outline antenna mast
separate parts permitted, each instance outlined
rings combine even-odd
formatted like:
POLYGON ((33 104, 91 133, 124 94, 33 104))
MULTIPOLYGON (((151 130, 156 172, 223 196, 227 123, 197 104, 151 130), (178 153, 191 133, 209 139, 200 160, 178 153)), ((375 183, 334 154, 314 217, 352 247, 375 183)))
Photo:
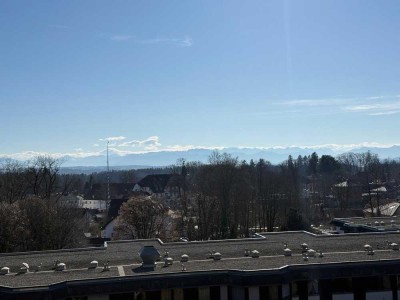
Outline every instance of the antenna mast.
POLYGON ((110 183, 109 166, 109 141, 107 141, 107 194, 106 209, 108 209, 110 202, 110 183))

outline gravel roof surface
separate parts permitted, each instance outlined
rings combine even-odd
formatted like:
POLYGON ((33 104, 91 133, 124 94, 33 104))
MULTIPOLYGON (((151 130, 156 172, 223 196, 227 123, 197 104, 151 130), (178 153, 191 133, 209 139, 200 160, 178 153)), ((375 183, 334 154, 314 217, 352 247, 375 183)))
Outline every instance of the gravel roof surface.
POLYGON ((387 242, 394 242, 400 244, 400 232, 380 233, 371 233, 336 235, 324 235, 318 236, 305 232, 281 232, 263 234, 264 238, 195 242, 163 243, 158 240, 142 240, 110 242, 107 248, 92 248, 20 253, 0 254, 0 267, 10 267, 12 274, 0 276, 0 286, 18 287, 29 286, 47 285, 59 282, 92 278, 120 276, 117 266, 123 266, 125 275, 140 276, 157 273, 182 272, 180 258, 182 254, 189 254, 189 262, 185 263, 187 272, 217 270, 256 270, 280 268, 287 265, 300 264, 325 264, 348 261, 363 261, 387 259, 392 260, 400 260, 400 251, 388 250, 387 242), (141 260, 138 253, 144 245, 154 245, 163 257, 165 249, 169 251, 169 256, 174 259, 174 265, 167 267, 162 267, 164 263, 159 263, 154 271, 148 272, 135 272, 131 270, 140 267, 141 260), (317 251, 321 250, 324 254, 324 258, 310 257, 308 261, 303 260, 301 248, 301 243, 307 243, 309 247, 317 251), (41 263, 41 271, 16 275, 24 262, 28 263, 32 269, 41 263), (52 270, 55 260, 65 263, 67 267, 66 271, 57 272, 52 270), (207 259, 209 252, 214 250, 221 253, 222 261, 214 261, 207 259), (257 250, 261 253, 259 258, 244 257, 244 249, 257 250), (285 242, 292 251, 292 257, 283 257, 283 246, 285 242), (375 255, 367 255, 364 249, 364 244, 370 244, 375 251, 375 255), (99 268, 92 270, 87 269, 91 260, 98 260, 99 268), (112 269, 108 272, 101 272, 103 262, 109 262, 112 269))
POLYGON ((109 272, 102 272, 102 268, 92 269, 69 270, 61 271, 51 271, 35 272, 31 272, 24 274, 16 274, 2 275, 0 278, 0 286, 17 287, 28 287, 48 285, 66 281, 89 279, 100 278, 105 278, 107 277, 120 276, 116 267, 111 267, 109 272))
MULTIPOLYGON (((223 258, 219 261, 214 261, 211 259, 191 261, 184 263, 187 272, 218 270, 231 270, 250 271, 276 269, 292 265, 301 265, 324 264, 334 263, 376 261, 400 259, 400 251, 380 250, 373 255, 368 255, 365 251, 361 251, 345 253, 326 253, 322 258, 318 257, 309 257, 306 262, 301 254, 297 254, 287 257, 282 255, 278 256, 261 256, 258 258, 245 257, 235 258, 223 258)), ((150 271, 144 271, 140 264, 136 264, 124 267, 125 275, 130 275, 135 276, 143 274, 170 273, 182 272, 182 263, 176 260, 171 266, 165 267, 163 263, 158 263, 155 269, 150 271)))

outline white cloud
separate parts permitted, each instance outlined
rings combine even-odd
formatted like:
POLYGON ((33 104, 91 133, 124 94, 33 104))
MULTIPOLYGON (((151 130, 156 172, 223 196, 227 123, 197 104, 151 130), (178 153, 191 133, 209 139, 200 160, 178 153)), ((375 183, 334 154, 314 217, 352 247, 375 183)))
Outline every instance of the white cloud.
POLYGON ((92 147, 99 147, 100 145, 96 143, 92 145, 94 146, 92 147))
POLYGON ((100 141, 109 141, 107 142, 114 141, 120 141, 126 139, 126 137, 122 136, 115 136, 113 137, 102 138, 98 140, 100 141))
POLYGON ((130 147, 142 149, 148 151, 154 151, 158 150, 161 145, 159 141, 159 137, 157 136, 151 136, 146 139, 142 140, 134 140, 125 142, 118 145, 120 147, 130 147))
POLYGON ((82 158, 92 156, 96 156, 101 155, 101 152, 84 152, 86 151, 67 153, 58 153, 60 152, 52 153, 47 152, 27 151, 23 151, 25 152, 21 152, 10 154, 0 154, 0 158, 9 158, 24 161, 33 159, 39 156, 49 156, 57 159, 66 157, 67 156, 73 158, 82 158))
POLYGON ((181 45, 183 47, 191 47, 193 45, 193 41, 190 37, 186 37, 182 40, 181 45))
POLYGON ((203 146, 185 145, 170 145, 163 148, 163 151, 185 151, 198 149, 215 150, 223 150, 224 148, 225 147, 217 146, 211 146, 213 147, 203 146))

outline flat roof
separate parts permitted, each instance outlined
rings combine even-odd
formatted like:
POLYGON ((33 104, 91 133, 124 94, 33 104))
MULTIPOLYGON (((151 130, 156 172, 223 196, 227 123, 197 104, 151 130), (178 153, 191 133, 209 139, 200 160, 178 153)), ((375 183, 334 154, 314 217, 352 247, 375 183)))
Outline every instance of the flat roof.
POLYGON ((49 251, 10 253, 0 254, 0 267, 10 267, 11 275, 0 275, 0 287, 20 288, 48 286, 62 282, 97 279, 103 278, 108 279, 126 277, 137 278, 167 274, 192 274, 213 271, 273 271, 292 266, 326 265, 342 263, 349 263, 393 261, 400 261, 400 251, 392 251, 387 244, 394 242, 400 244, 400 232, 364 233, 336 235, 317 235, 301 232, 287 232, 265 233, 258 238, 210 241, 164 243, 159 240, 137 240, 109 242, 107 247, 72 249, 49 251), (174 260, 173 266, 165 267, 163 261, 157 264, 156 268, 143 270, 141 266, 141 260, 138 253, 144 245, 153 245, 163 257, 165 249, 174 260), (311 257, 306 262, 302 256, 301 243, 307 243, 310 248, 323 251, 323 257, 311 257), (40 271, 23 274, 17 274, 24 261, 31 266, 42 264, 40 271), (244 249, 259 250, 260 258, 244 257, 244 249), (56 260, 65 263, 67 268, 64 272, 51 270, 56 260), (214 250, 221 253, 223 258, 219 261, 214 261, 208 258, 209 252, 214 250), (189 261, 184 264, 187 271, 183 272, 180 260, 182 254, 189 254, 189 261), (370 244, 375 251, 375 255, 368 255, 364 250, 364 244, 370 244), (292 257, 283 256, 284 242, 292 251, 292 257), (95 269, 88 269, 89 263, 94 260, 99 261, 99 267, 95 269), (102 262, 108 262, 110 266, 110 271, 102 272, 102 262))

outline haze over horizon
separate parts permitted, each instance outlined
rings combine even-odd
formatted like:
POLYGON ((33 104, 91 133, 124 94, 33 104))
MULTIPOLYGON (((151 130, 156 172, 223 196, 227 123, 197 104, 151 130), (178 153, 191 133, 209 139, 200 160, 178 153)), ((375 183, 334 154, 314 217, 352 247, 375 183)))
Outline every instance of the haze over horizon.
POLYGON ((0 35, 2 39, 2 57, 0 61, 0 124, 1 140, 0 157, 16 158, 30 155, 49 154, 57 156, 85 157, 101 153, 109 140, 111 150, 120 155, 145 152, 238 147, 260 148, 289 147, 330 147, 337 150, 358 147, 387 147, 400 144, 398 133, 400 126, 400 38, 397 31, 400 26, 400 2, 314 0, 261 1, 210 1, 194 2, 180 1, 156 2, 56 1, 27 2, 17 0, 0 2, 0 35))

